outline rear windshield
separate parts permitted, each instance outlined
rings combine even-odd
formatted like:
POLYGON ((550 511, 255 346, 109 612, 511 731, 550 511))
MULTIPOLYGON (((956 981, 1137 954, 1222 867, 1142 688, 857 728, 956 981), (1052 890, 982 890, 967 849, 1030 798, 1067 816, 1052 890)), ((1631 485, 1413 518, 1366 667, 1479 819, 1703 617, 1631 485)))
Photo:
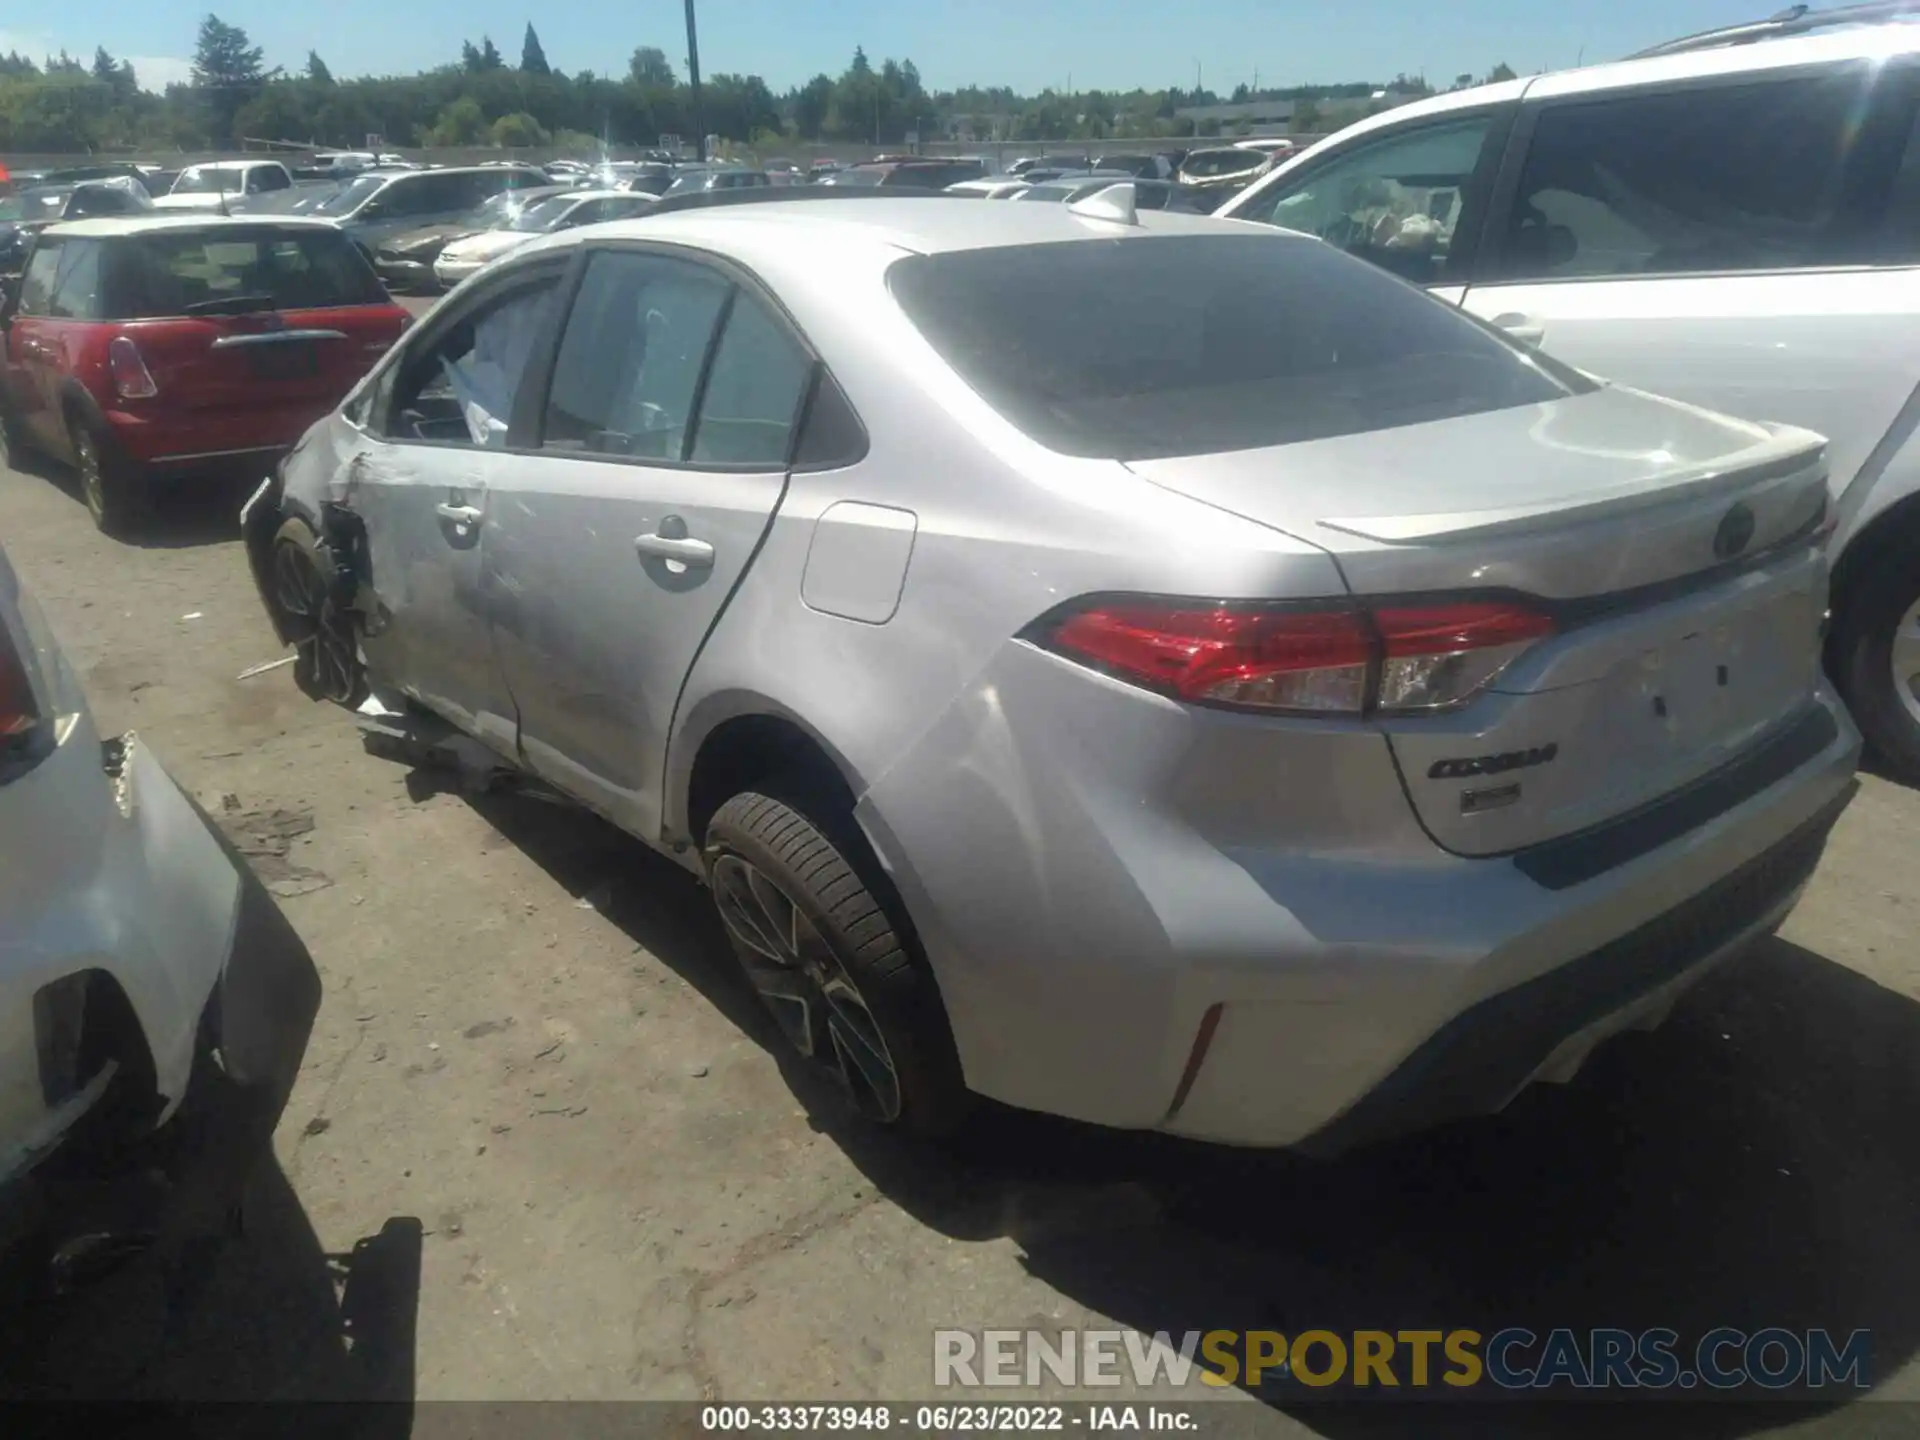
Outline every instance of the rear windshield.
POLYGON ((276 309, 315 309, 389 303, 383 287, 350 240, 332 229, 159 231, 129 238, 111 247, 107 299, 108 319, 138 319, 276 309))
POLYGON ((888 271, 889 288, 906 314, 956 372, 996 410, 1044 446, 1078 456, 1128 460, 1250 449, 1375 430, 1551 400, 1590 387, 1590 382, 1533 358, 1445 304, 1333 247, 1281 235, 1164 235, 931 253, 899 260, 888 271))
POLYGON ((0 198, 0 222, 30 222, 59 219, 72 189, 64 188, 56 190, 34 190, 0 198))

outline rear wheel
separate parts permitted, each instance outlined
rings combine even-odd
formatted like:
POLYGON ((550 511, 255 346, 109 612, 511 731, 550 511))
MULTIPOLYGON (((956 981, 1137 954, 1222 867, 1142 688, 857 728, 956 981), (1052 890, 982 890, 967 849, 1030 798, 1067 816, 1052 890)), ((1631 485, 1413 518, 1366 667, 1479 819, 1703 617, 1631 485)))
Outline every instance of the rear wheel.
POLYGON ((336 597, 338 573, 330 552, 321 545, 306 522, 296 517, 286 520, 276 534, 271 551, 272 594, 286 633, 296 646, 295 679, 303 693, 353 708, 361 704, 368 694, 367 675, 359 656, 352 618, 341 610, 336 597))
POLYGON ((1852 712, 1873 752, 1885 769, 1906 784, 1920 786, 1920 557, 1904 547, 1891 547, 1858 581, 1847 601, 1837 638, 1837 672, 1852 712))
POLYGON ((906 924, 896 921, 874 891, 886 889, 851 820, 832 801, 804 795, 786 799, 747 791, 721 805, 706 832, 705 859, 716 906, 745 973, 792 1048, 845 1093, 857 1113, 874 1123, 923 1136, 947 1133, 964 1118, 971 1105, 933 976, 915 951, 906 924))
POLYGON ((14 419, 4 399, 0 399, 0 470, 6 470, 19 464, 25 459, 28 450, 23 430, 18 421, 14 419))
POLYGON ((97 528, 108 535, 124 535, 146 516, 149 506, 137 467, 122 457, 93 425, 77 417, 72 423, 72 439, 76 473, 82 497, 97 528))

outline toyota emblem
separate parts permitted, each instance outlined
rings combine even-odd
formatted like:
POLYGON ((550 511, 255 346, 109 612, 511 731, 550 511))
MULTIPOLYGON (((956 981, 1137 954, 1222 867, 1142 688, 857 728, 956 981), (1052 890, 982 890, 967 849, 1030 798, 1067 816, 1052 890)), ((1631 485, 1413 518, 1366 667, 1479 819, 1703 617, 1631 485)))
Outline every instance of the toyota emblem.
POLYGON ((1755 517, 1750 507, 1743 503, 1738 503, 1728 510, 1719 523, 1713 539, 1713 552, 1716 557, 1723 560, 1730 559, 1743 552, 1752 539, 1755 529, 1755 517))

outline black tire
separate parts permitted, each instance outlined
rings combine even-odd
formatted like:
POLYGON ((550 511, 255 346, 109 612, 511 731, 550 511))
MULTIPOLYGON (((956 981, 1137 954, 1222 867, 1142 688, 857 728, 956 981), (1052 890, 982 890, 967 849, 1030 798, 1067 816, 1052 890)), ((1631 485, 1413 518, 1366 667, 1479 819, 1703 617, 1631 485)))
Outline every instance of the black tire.
POLYGON ((1833 639, 1833 669, 1851 711, 1875 758, 1888 774, 1906 784, 1920 788, 1920 721, 1897 692, 1892 649, 1903 620, 1920 600, 1920 554, 1897 544, 1886 547, 1862 572, 1854 576, 1833 639))
POLYGON ((4 398, 0 396, 0 471, 17 467, 24 462, 31 452, 22 426, 13 416, 4 398))
POLYGON ((864 1119, 923 1138, 950 1134, 966 1117, 974 1100, 965 1085, 936 982, 921 956, 887 882, 850 817, 833 801, 801 792, 780 798, 756 791, 737 794, 720 807, 707 828, 703 853, 716 907, 744 970, 788 1042, 813 1066, 839 1083, 864 1119), (775 911, 790 919, 791 951, 802 959, 777 963, 747 935, 773 929, 775 911), (739 886, 758 896, 760 930, 739 886), (761 890, 753 875, 772 883, 772 896, 761 890), (768 987, 787 984, 792 992, 775 996, 768 987), (860 1011, 873 1023, 865 1036, 860 1011), (895 1081, 889 1096, 886 1073, 895 1081))
POLYGON ((269 572, 274 609, 283 633, 296 647, 294 674, 297 686, 310 697, 356 709, 366 698, 369 688, 367 673, 359 655, 354 621, 339 605, 339 575, 331 551, 319 541, 305 520, 295 516, 282 522, 270 548, 269 572))
POLYGON ((151 512, 150 497, 138 466, 127 460, 111 439, 96 426, 76 414, 69 421, 76 479, 93 522, 102 533, 112 536, 125 536, 135 531, 151 512))

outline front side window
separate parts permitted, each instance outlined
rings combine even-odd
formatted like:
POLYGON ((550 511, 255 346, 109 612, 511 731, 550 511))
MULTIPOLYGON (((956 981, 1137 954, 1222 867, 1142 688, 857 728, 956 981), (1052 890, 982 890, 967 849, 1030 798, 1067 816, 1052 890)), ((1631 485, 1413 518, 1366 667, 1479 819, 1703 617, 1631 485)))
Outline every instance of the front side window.
POLYGON ((556 276, 542 276, 507 291, 456 322, 402 359, 385 428, 388 437, 482 448, 504 448, 512 442, 511 426, 515 402, 536 344, 545 329, 559 287, 556 276))
POLYGON ((604 252, 593 255, 580 285, 557 357, 545 417, 543 448, 648 459, 684 460, 692 437, 693 408, 709 346, 732 287, 727 279, 703 266, 659 256, 627 252, 604 252))
POLYGON ((1600 101, 1549 106, 1539 115, 1513 208, 1502 223, 1502 278, 1526 280, 1763 270, 1844 262, 1848 249, 1842 198, 1860 134, 1866 81, 1857 70, 1792 80, 1628 95, 1600 101))
POLYGON ((1251 449, 1359 433, 1548 401, 1591 388, 1591 383, 1529 354, 1439 301, 1327 247, 1251 229, 1241 234, 1165 234, 1104 243, 1060 243, 940 252, 901 259, 887 271, 896 302, 950 367, 1003 417, 1043 445, 1066 454, 1124 461, 1251 449))
POLYGON ((1465 194, 1491 130, 1494 117, 1484 114, 1452 122, 1420 127, 1356 146, 1351 152, 1332 159, 1292 183, 1283 182, 1251 199, 1233 218, 1258 221, 1318 236, 1365 260, 1420 283, 1438 283, 1446 277, 1465 194))

